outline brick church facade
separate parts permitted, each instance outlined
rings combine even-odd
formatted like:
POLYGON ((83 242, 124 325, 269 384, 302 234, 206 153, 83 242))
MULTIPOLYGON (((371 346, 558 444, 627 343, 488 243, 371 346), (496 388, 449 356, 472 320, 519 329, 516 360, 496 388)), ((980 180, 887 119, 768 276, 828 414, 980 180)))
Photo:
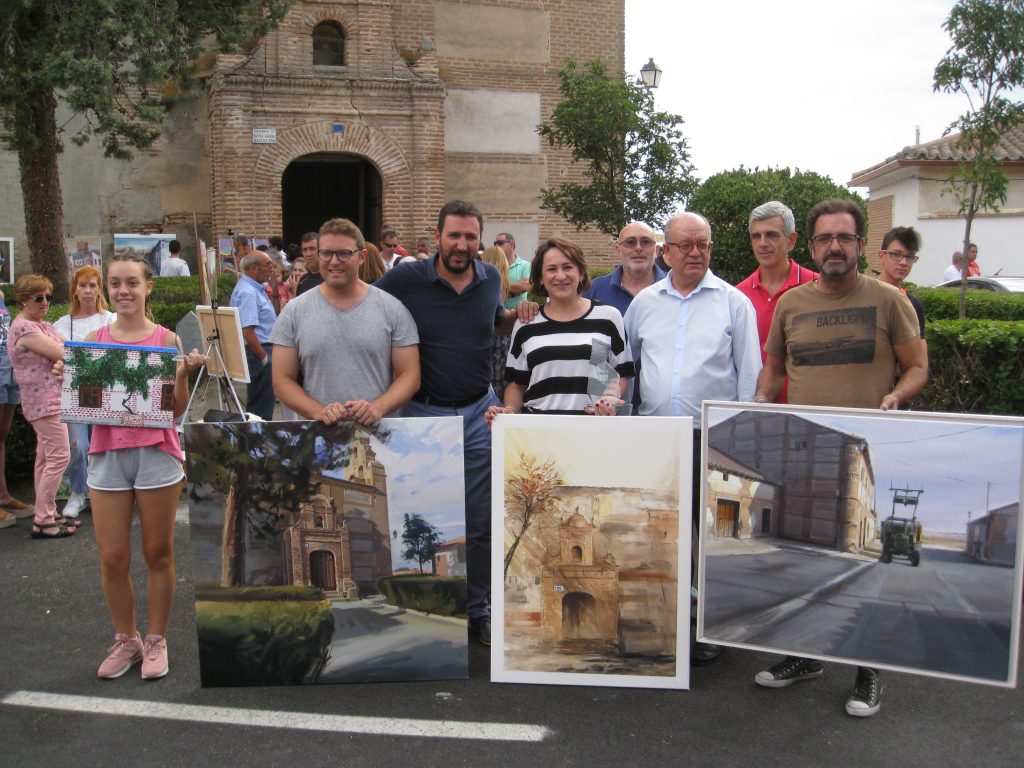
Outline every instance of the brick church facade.
MULTIPOLYGON (((79 149, 69 143, 61 161, 68 235, 99 234, 108 257, 114 231, 163 231, 178 234, 192 262, 193 221, 207 244, 233 231, 260 236, 283 234, 289 243, 335 214, 354 219, 370 239, 376 239, 384 223, 395 227, 406 246, 433 232, 437 211, 446 199, 461 198, 476 203, 485 215, 485 243, 500 231, 512 231, 522 256, 531 257, 539 239, 559 235, 577 240, 595 264, 611 264, 614 246, 596 230, 581 232, 539 206, 539 189, 580 177, 566 153, 543 145, 535 129, 558 103, 558 73, 567 58, 604 60, 612 72, 624 69, 624 0, 489 0, 297 0, 280 25, 248 57, 220 55, 206 64, 206 92, 198 101, 172 109, 158 144, 129 163, 103 159, 95 141, 79 149)), ((0 235, 13 234, 20 273, 28 269, 20 197, 16 198, 17 162, 10 153, 0 153, 0 176, 9 180, 0 200, 0 235)))

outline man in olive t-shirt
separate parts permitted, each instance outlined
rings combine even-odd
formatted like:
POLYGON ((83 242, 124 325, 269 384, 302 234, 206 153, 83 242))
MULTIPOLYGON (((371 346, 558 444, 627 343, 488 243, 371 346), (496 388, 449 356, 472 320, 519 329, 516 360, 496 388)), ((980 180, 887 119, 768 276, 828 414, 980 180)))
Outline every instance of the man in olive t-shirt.
MULTIPOLYGON (((765 346, 766 360, 758 379, 754 402, 772 402, 788 376, 788 400, 794 404, 855 407, 894 410, 920 392, 927 379, 927 354, 912 305, 897 289, 859 273, 858 266, 863 249, 867 221, 862 210, 851 200, 831 199, 815 205, 808 214, 806 229, 811 253, 820 273, 817 281, 790 289, 779 299, 765 346)), ((799 681, 813 679, 824 673, 820 661, 790 655, 780 662, 756 674, 755 683, 768 688, 782 688, 799 681)), ((856 683, 846 703, 846 713, 859 717, 873 716, 880 708, 881 686, 878 669, 859 667, 856 683)))

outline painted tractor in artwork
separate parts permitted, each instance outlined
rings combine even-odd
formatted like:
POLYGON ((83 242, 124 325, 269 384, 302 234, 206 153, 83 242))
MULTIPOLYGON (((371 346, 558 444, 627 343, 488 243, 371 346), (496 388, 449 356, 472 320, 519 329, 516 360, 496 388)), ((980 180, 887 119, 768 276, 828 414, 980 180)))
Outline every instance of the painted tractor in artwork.
POLYGON ((879 561, 886 564, 891 563, 894 556, 908 559, 911 565, 915 567, 920 564, 920 549, 922 538, 922 527, 916 516, 919 498, 923 491, 919 489, 889 489, 893 491, 893 502, 890 517, 881 523, 881 534, 882 552, 879 561), (897 517, 895 513, 897 504, 907 507, 912 507, 914 513, 909 517, 897 517))

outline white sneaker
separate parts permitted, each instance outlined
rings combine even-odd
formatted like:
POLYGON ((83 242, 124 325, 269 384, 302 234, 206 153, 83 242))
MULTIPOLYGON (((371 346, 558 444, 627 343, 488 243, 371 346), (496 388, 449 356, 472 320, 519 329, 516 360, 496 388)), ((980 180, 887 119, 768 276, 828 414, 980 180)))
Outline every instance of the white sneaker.
POLYGON ((72 493, 62 512, 65 517, 78 517, 86 505, 86 498, 84 493, 72 493))

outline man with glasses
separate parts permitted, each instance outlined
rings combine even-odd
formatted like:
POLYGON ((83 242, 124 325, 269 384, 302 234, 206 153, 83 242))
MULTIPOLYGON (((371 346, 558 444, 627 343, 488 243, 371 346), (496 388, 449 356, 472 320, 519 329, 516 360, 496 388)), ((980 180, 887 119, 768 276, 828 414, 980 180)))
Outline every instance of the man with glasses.
POLYGON ((269 279, 271 270, 275 269, 273 259, 265 252, 252 250, 241 261, 242 272, 232 292, 229 305, 238 308, 240 324, 246 347, 245 352, 250 375, 250 382, 247 388, 247 411, 266 421, 272 420, 275 404, 271 373, 271 351, 270 336, 276 317, 273 305, 262 284, 269 279))
POLYGON ((616 257, 620 262, 610 274, 596 278, 583 296, 614 306, 624 315, 633 299, 641 291, 656 282, 665 278, 667 273, 655 264, 656 243, 654 230, 644 223, 635 221, 628 224, 621 230, 616 247, 616 257))
MULTIPOLYGON (((806 226, 813 258, 821 274, 817 281, 789 290, 779 301, 765 347, 767 354, 753 401, 772 402, 788 375, 790 403, 868 408, 895 409, 918 393, 927 380, 927 356, 913 308, 906 298, 892 286, 859 273, 867 219, 860 207, 852 200, 830 199, 816 205, 809 211, 806 226)), ((779 688, 820 676, 824 672, 820 661, 791 656, 756 675, 755 682, 764 687, 779 688)), ((846 703, 847 714, 862 717, 874 715, 880 708, 881 687, 878 670, 858 667, 857 681, 846 703)))
POLYGON ((881 270, 878 276, 879 280, 895 287, 908 298, 916 313, 922 338, 925 331, 925 319, 923 306, 919 300, 904 289, 902 284, 911 271, 918 258, 921 242, 919 234, 911 227, 895 227, 884 235, 879 256, 881 270))
MULTIPOLYGON (((765 356, 763 349, 778 300, 788 289, 816 280, 819 274, 798 264, 788 256, 796 244, 795 218, 791 209, 779 201, 771 201, 754 208, 748 219, 748 229, 755 258, 759 266, 754 272, 736 286, 752 303, 756 314, 759 339, 762 346, 762 363, 765 356)), ((787 403, 785 385, 780 393, 778 402, 787 403)))
POLYGON ((509 285, 509 295, 505 303, 506 309, 514 310, 516 306, 527 298, 530 287, 530 277, 531 263, 519 257, 516 251, 516 242, 513 235, 507 232, 503 232, 498 234, 493 244, 501 248, 505 252, 508 263, 509 285))
MULTIPOLYGON (((761 361, 755 314, 750 301, 735 288, 713 274, 709 268, 713 243, 710 224, 697 213, 683 213, 670 219, 665 230, 665 260, 670 269, 668 276, 640 292, 631 302, 625 316, 625 327, 639 372, 640 404, 637 413, 642 416, 689 416, 693 418, 692 516, 694 543, 702 532, 700 503, 701 469, 700 433, 702 400, 744 401, 752 399, 761 361)), ((691 662, 698 666, 718 658, 720 647, 698 642, 691 651, 691 662)))
POLYGON ((379 242, 380 254, 386 270, 389 270, 402 263, 405 259, 410 258, 407 252, 400 245, 395 228, 385 227, 382 231, 381 237, 379 242))
POLYGON ((359 279, 359 268, 366 257, 364 236, 355 224, 346 219, 337 218, 328 221, 319 229, 319 265, 323 283, 285 306, 270 336, 275 347, 273 373, 274 391, 280 401, 300 416, 330 424, 342 419, 353 419, 369 426, 388 416, 393 416, 419 387, 420 377, 417 329, 410 313, 396 298, 359 279))

